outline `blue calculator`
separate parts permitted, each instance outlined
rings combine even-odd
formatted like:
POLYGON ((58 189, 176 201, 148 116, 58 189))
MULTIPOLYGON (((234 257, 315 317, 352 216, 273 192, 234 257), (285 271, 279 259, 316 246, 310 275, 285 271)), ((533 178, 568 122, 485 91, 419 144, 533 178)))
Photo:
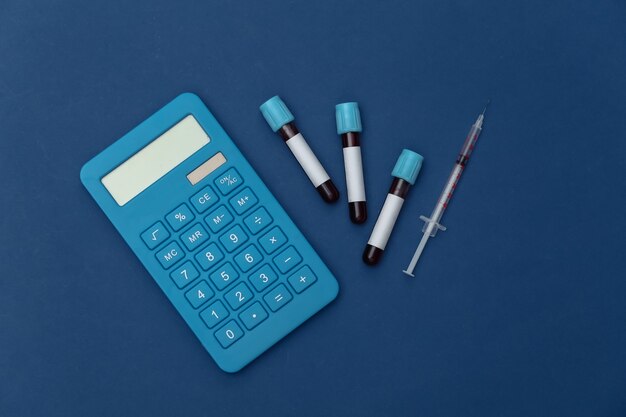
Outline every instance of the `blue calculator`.
POLYGON ((81 181, 156 282, 221 369, 227 372, 238 371, 334 299, 338 292, 338 282, 211 113, 196 95, 185 92, 84 165, 80 173, 81 181))

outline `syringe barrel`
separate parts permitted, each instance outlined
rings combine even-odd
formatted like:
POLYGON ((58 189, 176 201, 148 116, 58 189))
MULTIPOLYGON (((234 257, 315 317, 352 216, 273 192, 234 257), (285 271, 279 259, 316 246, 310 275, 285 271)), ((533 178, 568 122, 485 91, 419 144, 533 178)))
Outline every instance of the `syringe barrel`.
POLYGON ((472 127, 467 137, 457 159, 456 163, 465 166, 470 157, 473 150, 476 142, 481 131, 481 124, 477 121, 472 127))

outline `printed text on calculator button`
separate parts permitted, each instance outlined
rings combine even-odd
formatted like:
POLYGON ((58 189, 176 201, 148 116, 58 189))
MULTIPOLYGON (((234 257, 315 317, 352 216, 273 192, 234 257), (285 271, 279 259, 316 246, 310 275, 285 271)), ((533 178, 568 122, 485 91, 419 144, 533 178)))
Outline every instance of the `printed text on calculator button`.
POLYGON ((263 298, 269 307, 273 312, 277 311, 289 302, 292 298, 291 294, 283 284, 281 284, 266 294, 263 298))
POLYGON ((243 183, 242 177, 238 173, 233 167, 225 172, 221 175, 214 181, 220 192, 224 195, 229 193, 243 183))
POLYGON ((273 258, 274 263, 281 273, 286 273, 294 267, 301 262, 302 258, 293 246, 290 246, 278 255, 273 258))
POLYGON ((171 242, 158 252, 156 253, 156 257, 164 269, 168 269, 180 260, 184 258, 184 252, 176 242, 171 242))
POLYGON ((241 215, 253 206, 258 202, 258 200, 254 193, 248 188, 246 188, 236 194, 229 200, 230 204, 233 208, 237 214, 241 215))
POLYGON ((219 198, 213 191, 210 186, 206 186, 206 187, 192 197, 190 201, 197 211, 201 213, 205 211, 210 207, 217 202, 219 198))
POLYGON ((218 232, 228 225, 233 219, 233 217, 225 206, 222 205, 210 213, 205 219, 205 221, 209 227, 213 232, 218 232))
POLYGON ((259 207, 253 212, 244 219, 244 222, 252 234, 255 234, 259 232, 267 226, 272 223, 273 219, 272 218, 264 207, 259 207))

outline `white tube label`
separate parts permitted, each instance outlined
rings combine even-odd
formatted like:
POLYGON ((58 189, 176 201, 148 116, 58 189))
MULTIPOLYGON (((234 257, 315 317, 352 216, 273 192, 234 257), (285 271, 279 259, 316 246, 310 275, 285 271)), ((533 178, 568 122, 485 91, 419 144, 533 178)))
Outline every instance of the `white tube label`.
POLYGON ((301 134, 299 133, 286 141, 286 143, 302 167, 312 183, 316 188, 331 178, 329 176, 301 134))
POLYGON ((390 235, 394 227, 396 220, 404 202, 404 199, 392 194, 388 194, 368 242, 368 244, 384 250, 388 241, 390 235))
POLYGON ((343 148, 345 171, 347 187, 348 202, 353 202, 366 201, 361 154, 361 148, 358 146, 352 146, 343 148))

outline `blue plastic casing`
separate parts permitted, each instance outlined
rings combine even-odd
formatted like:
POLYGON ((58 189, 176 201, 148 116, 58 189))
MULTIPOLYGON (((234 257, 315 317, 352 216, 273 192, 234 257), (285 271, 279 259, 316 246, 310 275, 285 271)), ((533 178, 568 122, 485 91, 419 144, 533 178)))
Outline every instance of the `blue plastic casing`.
MULTIPOLYGON (((80 173, 81 181, 156 282, 221 369, 228 372, 238 371, 334 299, 338 292, 338 282, 214 117, 196 95, 186 92, 175 99, 84 165, 80 173), (188 115, 192 115, 209 136, 209 142, 123 206, 119 206, 102 184, 101 178, 149 144, 188 115), (226 162, 214 172, 193 186, 185 176, 219 151, 225 156, 226 162), (279 226, 287 240, 276 252, 269 254, 262 249, 260 241, 275 226, 279 226), (177 231, 171 226, 169 214, 183 205, 194 214, 193 220, 177 231), (308 271, 307 267, 315 272, 315 281, 303 292, 288 282, 299 270, 308 271), (258 200, 241 216, 231 200, 248 189, 258 200), (202 196, 211 189, 218 201, 206 211, 199 210, 189 199, 201 191, 202 196), (236 249, 222 246, 221 236, 233 230, 241 235, 241 230, 245 231, 247 241, 236 249), (219 178, 237 174, 240 183, 235 192, 224 195, 219 178), (275 264, 283 261, 282 254, 298 252, 300 258, 290 258, 289 262, 301 262, 286 273, 279 272, 275 264), (238 286, 252 289, 244 294, 253 297, 239 308, 226 307, 242 296, 230 294, 238 286), (221 261, 207 269, 203 252, 222 247, 221 261), (167 228, 166 238, 151 245, 149 231, 155 228, 167 228), (178 254, 171 267, 156 256, 174 247, 178 254), (221 213, 229 224, 216 233, 211 212, 221 213), (248 270, 239 268, 248 248, 258 264, 248 270), (282 292, 280 309, 274 312, 275 298, 270 305, 264 300, 271 293, 282 292), (196 246, 184 239, 196 230, 202 231, 203 240, 196 246), (219 317, 229 317, 210 328, 213 319, 209 306, 213 306, 219 317), (272 223, 261 229, 249 227, 251 223, 260 228, 257 217, 272 223), (227 282, 221 281, 220 272, 223 268, 232 279, 227 282), (261 270, 272 279, 260 278, 254 274, 261 270), (259 313, 264 309, 270 314, 266 318, 259 313), (182 269, 188 270, 184 278, 179 274, 182 269), (206 300, 199 298, 198 288, 206 300), (252 330, 251 320, 258 322, 252 330)), ((189 211, 183 218, 189 219, 189 211)))
POLYGON ((336 105, 336 115, 337 133, 341 135, 348 132, 361 132, 362 128, 358 103, 354 102, 348 102, 336 105))
POLYGON ((403 149, 394 167, 391 175, 398 178, 405 180, 412 185, 414 184, 422 165, 423 157, 417 153, 407 149, 403 149))
POLYGON ((259 107, 263 116, 274 132, 278 130, 286 124, 292 122, 295 118, 284 103, 279 96, 274 96, 268 100, 259 107))

